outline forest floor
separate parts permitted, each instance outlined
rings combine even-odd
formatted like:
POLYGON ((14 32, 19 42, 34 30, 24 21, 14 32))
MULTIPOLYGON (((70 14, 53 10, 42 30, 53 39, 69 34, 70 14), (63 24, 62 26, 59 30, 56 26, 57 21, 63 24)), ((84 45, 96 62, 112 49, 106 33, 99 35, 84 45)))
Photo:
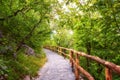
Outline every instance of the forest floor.
POLYGON ((47 59, 48 60, 41 70, 40 69, 39 74, 40 76, 35 80, 75 80, 75 77, 73 72, 72 71, 72 67, 71 69, 70 63, 68 59, 65 59, 61 56, 56 53, 46 49, 44 49, 45 53, 46 53, 47 59))

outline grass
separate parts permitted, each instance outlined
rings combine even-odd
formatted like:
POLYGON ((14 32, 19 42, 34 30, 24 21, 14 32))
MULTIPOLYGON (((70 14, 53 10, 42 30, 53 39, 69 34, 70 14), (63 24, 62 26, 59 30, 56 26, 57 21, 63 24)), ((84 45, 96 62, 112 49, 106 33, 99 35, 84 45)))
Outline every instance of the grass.
POLYGON ((37 56, 31 56, 25 55, 25 54, 21 52, 21 54, 20 52, 17 56, 17 57, 16 61, 14 58, 10 57, 3 58, 2 60, 5 62, 4 65, 5 66, 7 67, 6 70, 2 71, 5 73, 3 74, 7 74, 7 80, 23 80, 23 78, 27 75, 31 75, 29 76, 34 77, 38 75, 38 73, 39 69, 43 66, 46 61, 46 57, 44 53, 40 54, 37 54, 37 56), (3 71, 8 71, 6 72, 3 71))
MULTIPOLYGON (((39 55, 41 54, 38 54, 37 57, 33 56, 28 56, 24 54, 21 54, 19 57, 19 61, 18 62, 22 65, 25 70, 26 72, 27 70, 27 75, 29 75, 33 77, 37 75, 37 71, 43 66, 46 61, 45 55, 43 54, 39 55)), ((26 74, 25 73, 25 75, 26 75, 26 74)))

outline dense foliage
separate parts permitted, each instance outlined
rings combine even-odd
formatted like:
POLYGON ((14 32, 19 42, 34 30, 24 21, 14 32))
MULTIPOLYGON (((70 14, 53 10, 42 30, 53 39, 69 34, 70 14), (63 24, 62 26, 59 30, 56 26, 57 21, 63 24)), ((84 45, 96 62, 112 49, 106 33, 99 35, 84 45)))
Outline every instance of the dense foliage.
MULTIPOLYGON (((47 0, 0 0, 0 80, 3 79, 3 80, 7 78, 9 80, 18 80, 26 75, 36 76, 34 74, 37 72, 40 66, 38 66, 44 63, 42 61, 46 62, 45 61, 45 56, 43 57, 39 57, 39 58, 33 56, 33 57, 26 56, 25 51, 25 47, 23 47, 23 45, 27 45, 29 49, 28 49, 30 53, 30 48, 33 52, 34 51, 35 56, 38 56, 35 54, 39 53, 44 53, 42 52, 41 52, 43 41, 44 41, 48 38, 49 38, 51 30, 50 31, 49 22, 49 15, 48 15, 50 11, 50 1, 48 4, 47 0), (35 61, 39 61, 39 64, 36 64, 35 61), (41 58, 41 60, 39 59, 41 58)), ((44 54, 40 54, 42 55, 44 54)))
MULTIPOLYGON (((98 56, 103 59, 113 62, 119 65, 120 65, 120 61, 119 63, 120 57, 120 14, 120 4, 119 0, 76 0, 69 1, 61 0, 57 0, 59 1, 59 5, 55 5, 56 7, 57 8, 53 8, 53 12, 55 16, 54 15, 55 18, 51 20, 51 23, 55 25, 51 25, 56 32, 57 33, 53 33, 54 37, 54 40, 57 45, 70 48, 76 49, 76 50, 85 52, 88 54, 98 56), (71 30, 73 31, 73 35, 70 35, 68 32, 66 35, 66 30, 71 30), (61 27, 62 29, 59 28, 61 27)), ((104 80, 104 67, 101 65, 95 63, 95 62, 88 60, 84 59, 86 58, 81 58, 80 62, 83 67, 94 76, 96 80, 104 80)), ((120 76, 116 76, 116 73, 113 79, 116 80, 120 79, 120 76)))
MULTIPOLYGON (((120 31, 120 1, 118 0, 1 0, 0 3, 0 77, 2 76, 9 79, 9 80, 13 80, 13 76, 16 80, 27 74, 34 76, 34 75, 38 68, 38 66, 34 69, 32 68, 36 66, 28 66, 32 63, 37 65, 35 61, 39 61, 37 60, 39 59, 33 56, 28 56, 25 54, 25 47, 22 47, 26 45, 37 53, 42 53, 41 51, 43 45, 53 45, 62 46, 64 47, 76 49, 76 50, 85 52, 88 54, 98 56, 103 59, 113 62, 119 65, 120 65, 120 31), (32 59, 31 60, 25 63, 25 61, 30 59, 32 59), (22 70, 23 74, 21 76, 20 74, 22 70), (16 74, 12 73, 14 72, 18 73, 16 74), (10 77, 8 76, 13 75, 10 77)), ((103 66, 96 63, 92 61, 90 61, 84 58, 80 58, 81 66, 82 66, 95 77, 96 80, 104 80, 104 70, 103 66)), ((115 79, 113 80, 119 80, 120 76, 118 76, 114 73, 112 74, 114 74, 113 78, 115 79)), ((44 59, 40 61, 45 61, 44 59)))

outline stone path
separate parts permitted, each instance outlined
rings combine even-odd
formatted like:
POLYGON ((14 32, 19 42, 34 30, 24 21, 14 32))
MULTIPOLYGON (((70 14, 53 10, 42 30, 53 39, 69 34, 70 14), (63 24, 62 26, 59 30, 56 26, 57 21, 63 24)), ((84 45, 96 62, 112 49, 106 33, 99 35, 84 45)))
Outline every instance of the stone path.
POLYGON ((48 60, 41 70, 39 72, 40 77, 39 77, 35 80, 75 80, 75 77, 70 66, 69 60, 65 59, 61 56, 56 53, 46 49, 44 49, 45 52, 48 60))

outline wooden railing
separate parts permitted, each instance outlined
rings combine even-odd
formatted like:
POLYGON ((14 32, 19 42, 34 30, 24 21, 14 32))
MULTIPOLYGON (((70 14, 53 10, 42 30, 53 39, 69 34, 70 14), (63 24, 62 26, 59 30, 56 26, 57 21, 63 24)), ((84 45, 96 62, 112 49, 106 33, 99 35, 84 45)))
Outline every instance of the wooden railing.
POLYGON ((64 48, 65 47, 51 46, 46 46, 45 48, 49 49, 55 52, 57 52, 61 55, 65 57, 68 57, 70 60, 71 66, 74 70, 74 75, 75 73, 76 80, 79 80, 80 73, 81 73, 85 76, 87 76, 85 77, 89 80, 94 80, 94 76, 93 78, 90 73, 89 73, 84 69, 80 66, 79 59, 80 56, 82 56, 94 61, 96 61, 98 63, 103 65, 104 67, 105 65, 105 76, 106 80, 112 80, 112 72, 115 72, 120 75, 120 66, 117 65, 111 62, 106 61, 98 57, 89 55, 83 52, 79 52, 72 49, 64 48), (66 52, 69 52, 69 54, 66 54, 66 52))

